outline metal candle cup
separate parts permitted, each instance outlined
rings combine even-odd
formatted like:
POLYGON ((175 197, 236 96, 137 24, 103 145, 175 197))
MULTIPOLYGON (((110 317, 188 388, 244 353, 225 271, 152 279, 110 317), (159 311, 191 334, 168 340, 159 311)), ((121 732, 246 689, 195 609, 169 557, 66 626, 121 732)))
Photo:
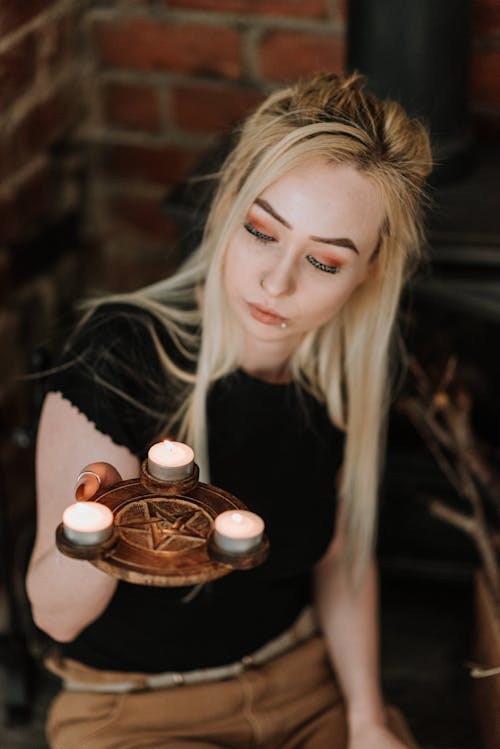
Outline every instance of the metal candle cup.
POLYGON ((154 478, 165 481, 177 481, 187 477, 192 473, 194 464, 194 452, 189 446, 183 443, 173 441, 165 440, 155 444, 148 450, 147 470, 154 478))
POLYGON ((113 532, 113 513, 109 508, 102 504, 94 502, 78 502, 66 508, 63 513, 62 520, 64 536, 72 543, 82 546, 91 546, 98 545, 109 539, 113 532))
POLYGON ((213 538, 218 547, 224 551, 232 553, 245 553, 253 550, 258 547, 263 538, 264 528, 264 522, 261 517, 252 512, 244 510, 229 510, 220 514, 215 518, 214 525, 213 538))

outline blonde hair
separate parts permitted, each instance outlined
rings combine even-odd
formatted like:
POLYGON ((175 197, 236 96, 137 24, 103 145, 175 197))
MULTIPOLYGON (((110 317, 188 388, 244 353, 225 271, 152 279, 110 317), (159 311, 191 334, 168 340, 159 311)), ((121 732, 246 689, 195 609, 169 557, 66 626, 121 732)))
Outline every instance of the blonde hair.
MULTIPOLYGON (((209 480, 205 415, 207 392, 212 382, 238 367, 242 337, 238 321, 230 314, 221 279, 225 251, 232 234, 241 223, 258 194, 291 169, 316 156, 333 164, 349 163, 375 183, 383 196, 386 213, 372 270, 367 280, 353 293, 337 316, 319 329, 307 333, 290 362, 295 379, 324 401, 332 422, 346 432, 340 493, 343 501, 345 549, 348 562, 360 572, 372 551, 377 517, 377 495, 390 390, 389 358, 402 286, 418 260, 422 242, 421 217, 422 187, 431 167, 429 140, 423 124, 409 118, 397 102, 380 100, 366 92, 363 79, 357 73, 344 78, 331 74, 322 74, 272 93, 242 126, 239 141, 222 166, 200 246, 174 276, 134 294, 120 297, 153 311, 180 343, 192 348, 193 338, 187 337, 185 324, 197 321, 195 297, 197 287, 203 286, 202 333, 196 377, 177 370, 173 373, 190 384, 190 393, 177 413, 178 437, 193 445, 204 480, 209 480)), ((174 366, 166 355, 162 356, 166 370, 174 366)))

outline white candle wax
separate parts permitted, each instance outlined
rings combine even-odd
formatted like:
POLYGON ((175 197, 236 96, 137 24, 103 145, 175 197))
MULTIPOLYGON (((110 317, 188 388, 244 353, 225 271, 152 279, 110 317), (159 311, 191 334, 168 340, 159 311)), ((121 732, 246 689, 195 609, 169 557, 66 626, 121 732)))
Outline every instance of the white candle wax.
POLYGON ((185 478, 191 474, 193 470, 194 460, 194 453, 190 446, 183 443, 173 441, 165 440, 155 444, 148 450, 148 472, 157 479, 168 481, 175 481, 185 478))
POLYGON ((214 541, 222 550, 234 553, 238 553, 247 552, 254 549, 261 543, 264 530, 264 522, 260 516, 252 512, 244 510, 230 510, 221 513, 215 518, 214 525, 214 541))
POLYGON ((111 536, 113 529, 113 512, 105 505, 90 501, 88 502, 83 501, 74 503, 66 508, 63 513, 62 518, 64 534, 69 540, 76 544, 83 545, 96 545, 106 540, 111 536))

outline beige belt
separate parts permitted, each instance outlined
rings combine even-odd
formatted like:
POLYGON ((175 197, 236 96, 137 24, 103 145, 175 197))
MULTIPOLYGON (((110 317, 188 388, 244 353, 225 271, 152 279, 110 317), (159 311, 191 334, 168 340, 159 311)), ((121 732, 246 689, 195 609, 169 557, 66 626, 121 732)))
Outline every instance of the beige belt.
POLYGON ((62 678, 64 689, 73 691, 112 693, 122 693, 224 680, 238 675, 248 668, 262 665, 285 653, 317 632, 317 624, 312 608, 307 606, 289 629, 251 654, 245 656, 240 660, 224 666, 180 672, 168 672, 151 674, 99 671, 71 659, 62 658, 55 654, 49 655, 44 662, 48 670, 62 678))

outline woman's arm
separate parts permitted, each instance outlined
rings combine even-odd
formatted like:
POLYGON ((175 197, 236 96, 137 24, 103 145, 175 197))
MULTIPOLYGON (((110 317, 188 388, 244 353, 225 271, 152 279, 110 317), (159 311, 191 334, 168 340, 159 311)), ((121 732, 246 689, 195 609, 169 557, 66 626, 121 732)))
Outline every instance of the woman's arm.
MULTIPOLYGON (((111 485, 117 481, 136 477, 139 473, 139 460, 127 448, 117 445, 107 436, 98 431, 92 423, 69 402, 58 393, 49 393, 42 408, 37 439, 36 470, 37 496, 37 531, 27 576, 26 584, 35 624, 57 641, 71 641, 104 611, 116 589, 117 581, 88 562, 70 559, 59 552, 55 545, 55 532, 65 508, 74 501, 75 480, 84 467, 90 467, 101 476, 101 486, 111 485)), ((87 490, 85 498, 89 498, 87 490)))
POLYGON ((316 609, 325 640, 346 704, 349 738, 349 749, 362 748, 379 749, 401 749, 402 745, 386 727, 386 717, 380 682, 379 653, 378 584, 376 565, 373 559, 367 567, 358 588, 353 590, 342 552, 342 520, 340 511, 337 526, 338 530, 328 552, 315 569, 314 577, 316 609))

